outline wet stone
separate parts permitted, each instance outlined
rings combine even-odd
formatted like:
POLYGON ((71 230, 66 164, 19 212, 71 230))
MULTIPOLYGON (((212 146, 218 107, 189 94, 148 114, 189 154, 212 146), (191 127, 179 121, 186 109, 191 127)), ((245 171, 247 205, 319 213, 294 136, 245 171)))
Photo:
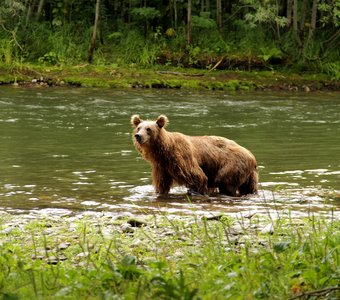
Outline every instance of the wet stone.
POLYGON ((133 227, 142 227, 147 225, 147 222, 143 220, 132 218, 128 220, 127 223, 131 225, 133 227))
POLYGON ((234 227, 230 227, 226 228, 226 233, 227 231, 228 235, 240 235, 244 234, 245 230, 240 226, 232 226, 234 227))
POLYGON ((123 233, 133 233, 135 232, 135 228, 132 227, 131 224, 127 223, 123 223, 121 226, 121 229, 123 233))
POLYGON ((71 244, 69 243, 62 243, 58 245, 57 250, 59 251, 67 249, 71 244))
POLYGON ((42 255, 34 254, 30 257, 34 260, 43 260, 44 258, 44 256, 42 255))
POLYGON ((202 217, 203 220, 210 221, 216 221, 220 220, 223 216, 223 214, 216 214, 218 215, 206 216, 202 217))
POLYGON ((76 259, 80 259, 85 258, 89 256, 89 252, 82 252, 76 255, 76 259))
POLYGON ((227 240, 226 246, 227 246, 231 245, 229 244, 238 245, 239 241, 239 237, 237 236, 232 236, 228 237, 228 242, 227 240))
POLYGON ((59 260, 58 258, 52 256, 47 258, 47 263, 53 265, 54 265, 58 264, 59 260))
POLYGON ((45 230, 44 233, 44 234, 48 235, 52 235, 55 231, 54 229, 50 228, 49 228, 45 230))
POLYGON ((4 229, 0 232, 0 233, 5 234, 9 234, 15 229, 12 227, 8 227, 4 229))
POLYGON ((274 232, 274 227, 272 223, 271 223, 267 225, 261 230, 261 233, 266 234, 273 234, 274 232))
POLYGON ((250 219, 258 213, 255 211, 254 212, 250 212, 244 215, 243 217, 249 219, 250 219))
POLYGON ((173 236, 177 233, 173 230, 170 229, 165 231, 161 233, 160 232, 160 236, 173 236))
POLYGON ((67 259, 68 258, 64 255, 59 255, 58 257, 59 261, 66 261, 67 259))

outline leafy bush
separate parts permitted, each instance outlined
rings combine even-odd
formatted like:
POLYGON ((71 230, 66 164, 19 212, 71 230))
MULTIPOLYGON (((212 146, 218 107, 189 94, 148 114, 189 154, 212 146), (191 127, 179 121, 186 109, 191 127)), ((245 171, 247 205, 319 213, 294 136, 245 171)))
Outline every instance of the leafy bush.
POLYGON ((340 80, 340 61, 336 62, 332 62, 323 64, 321 64, 321 68, 323 72, 331 76, 335 80, 340 80))

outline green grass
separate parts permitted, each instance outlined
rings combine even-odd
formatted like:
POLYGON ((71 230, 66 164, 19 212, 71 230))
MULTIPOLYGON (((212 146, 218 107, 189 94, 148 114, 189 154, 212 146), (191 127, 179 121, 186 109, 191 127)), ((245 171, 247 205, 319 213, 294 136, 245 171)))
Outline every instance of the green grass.
POLYGON ((78 218, 72 217, 57 217, 33 220, 19 216, 4 214, 0 216, 0 299, 27 299, 33 297, 37 299, 294 299, 307 299, 309 292, 312 296, 320 293, 324 298, 318 299, 336 299, 339 295, 339 266, 340 224, 339 220, 312 217, 308 219, 293 219, 288 217, 274 221, 267 218, 233 219, 225 216, 218 220, 209 220, 192 217, 174 218, 162 215, 145 217, 146 226, 132 229, 125 233, 122 229, 127 219, 115 219, 107 216, 78 218), (273 232, 268 233, 268 226, 272 226, 273 232))
POLYGON ((118 88, 143 88, 194 89, 236 91, 261 90, 270 90, 305 91, 307 87, 309 91, 326 89, 335 90, 339 90, 339 82, 332 80, 332 77, 324 74, 299 74, 286 72, 268 71, 255 72, 239 71, 222 71, 216 70, 212 71, 158 66, 153 68, 139 69, 134 66, 128 67, 120 67, 116 65, 90 65, 86 64, 78 65, 67 65, 23 64, 14 67, 0 64, 0 84, 12 84, 15 82, 21 85, 32 85, 32 79, 38 79, 43 78, 43 82, 37 84, 58 86, 63 85, 89 87, 118 88))

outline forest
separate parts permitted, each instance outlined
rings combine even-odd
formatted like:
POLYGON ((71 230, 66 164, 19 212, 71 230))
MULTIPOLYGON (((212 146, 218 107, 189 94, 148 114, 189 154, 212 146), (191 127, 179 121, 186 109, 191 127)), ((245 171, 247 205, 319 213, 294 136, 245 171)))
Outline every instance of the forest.
POLYGON ((326 73, 337 80, 340 76, 340 1, 334 0, 243 0, 239 1, 205 0, 127 0, 2 0, 0 11, 0 65, 16 67, 24 63, 56 65, 74 65, 86 63, 101 65, 111 65, 117 68, 123 66, 136 66, 140 68, 149 68, 157 65, 206 69, 237 70, 286 69, 302 72, 326 73))

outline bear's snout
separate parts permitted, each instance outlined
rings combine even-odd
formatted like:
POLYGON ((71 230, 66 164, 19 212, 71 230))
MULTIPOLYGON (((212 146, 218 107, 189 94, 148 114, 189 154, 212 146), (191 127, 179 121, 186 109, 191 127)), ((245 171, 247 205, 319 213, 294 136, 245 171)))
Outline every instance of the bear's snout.
POLYGON ((138 143, 141 143, 142 141, 142 136, 139 134, 135 134, 135 138, 138 143))

